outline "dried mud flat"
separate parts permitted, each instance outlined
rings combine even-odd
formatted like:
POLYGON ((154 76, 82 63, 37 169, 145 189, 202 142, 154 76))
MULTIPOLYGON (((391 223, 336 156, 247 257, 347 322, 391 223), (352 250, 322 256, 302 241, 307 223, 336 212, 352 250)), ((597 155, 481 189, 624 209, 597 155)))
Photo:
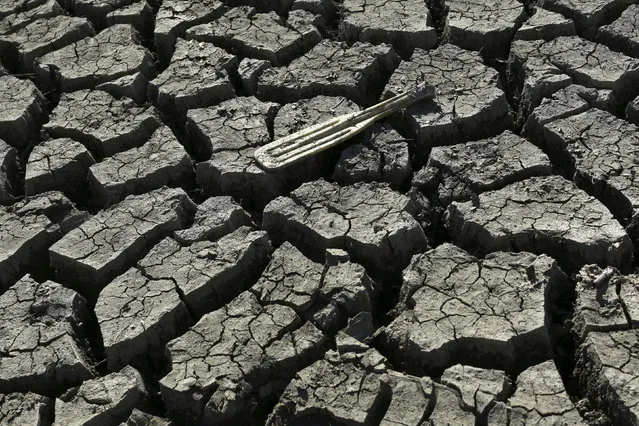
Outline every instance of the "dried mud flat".
POLYGON ((639 68, 639 4, 634 0, 566 0, 481 2, 474 0, 190 0, 0 0, 0 425, 385 425, 504 425, 639 425, 639 68), (263 171, 252 157, 257 147, 326 119, 365 108, 425 81, 436 89, 436 96, 392 116, 344 144, 281 170, 263 171))

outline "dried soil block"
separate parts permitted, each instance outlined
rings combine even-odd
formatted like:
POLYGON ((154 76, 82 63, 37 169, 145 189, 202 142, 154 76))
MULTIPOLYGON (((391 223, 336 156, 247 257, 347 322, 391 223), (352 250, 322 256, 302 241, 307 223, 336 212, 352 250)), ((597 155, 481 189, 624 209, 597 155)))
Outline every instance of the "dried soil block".
POLYGON ((232 9, 213 22, 193 27, 186 31, 186 39, 210 42, 240 56, 267 60, 277 66, 285 65, 295 58, 305 53, 323 39, 316 23, 318 17, 305 11, 291 11, 286 20, 278 16, 275 12, 265 13, 257 13, 253 7, 238 7, 232 9))
POLYGON ((626 54, 635 57, 639 57, 639 5, 634 4, 628 7, 617 20, 608 25, 602 26, 597 33, 597 40, 615 50, 624 52, 626 54))
POLYGON ((90 166, 96 163, 87 149, 80 143, 67 138, 46 141, 39 144, 32 150, 26 167, 25 180, 25 194, 28 196, 53 190, 60 190, 73 198, 84 195, 87 188, 87 174, 90 166))
POLYGON ((0 138, 16 148, 22 149, 36 139, 38 128, 45 119, 45 98, 33 83, 28 80, 21 80, 10 75, 0 76, 0 138))
POLYGON ((125 200, 109 209, 101 211, 92 218, 65 236, 49 249, 51 264, 60 279, 75 287, 88 298, 94 300, 103 287, 142 257, 153 244, 174 231, 188 226, 195 211, 195 206, 183 190, 164 188, 146 194, 129 196, 125 200))
POLYGON ((525 21, 515 34, 514 40, 551 40, 560 36, 572 36, 576 35, 576 28, 572 20, 561 15, 561 14, 553 12, 537 7, 534 14, 525 21))
POLYGON ((420 0, 410 0, 406 1, 398 0, 385 1, 381 0, 368 1, 364 0, 347 0, 342 3, 341 18, 339 28, 341 37, 349 41, 361 41, 375 44, 386 43, 391 43, 398 52, 409 53, 415 48, 429 49, 434 47, 438 41, 431 14, 425 2, 420 0))
POLYGON ((531 178, 508 185, 502 189, 483 193, 474 202, 452 203, 447 209, 446 226, 453 241, 461 246, 483 253, 498 251, 527 251, 535 253, 545 253, 553 257, 569 271, 579 269, 583 264, 594 263, 605 264, 624 268, 629 266, 633 246, 625 230, 602 203, 578 188, 574 183, 558 176, 531 178))
POLYGON ((633 4, 634 0, 546 0, 543 5, 545 9, 560 13, 574 21, 579 32, 583 37, 593 38, 596 34, 598 28, 602 25, 609 22, 621 14, 623 10, 633 4))
POLYGON ((102 290, 96 304, 95 311, 103 336, 108 368, 112 370, 137 362, 162 350, 166 343, 182 334, 204 314, 219 308, 243 291, 255 280, 265 265, 271 250, 266 233, 244 227, 214 242, 207 241, 197 242, 190 246, 182 247, 174 240, 166 238, 153 248, 137 265, 115 279, 102 290))
POLYGON ((35 69, 36 78, 41 87, 58 88, 63 92, 70 92, 85 89, 91 89, 100 84, 115 80, 123 76, 140 72, 151 78, 155 72, 152 54, 144 47, 139 44, 139 34, 129 25, 115 25, 104 30, 93 37, 88 37, 60 49, 47 54, 38 59, 35 69))
POLYGON ((12 71, 29 73, 34 70, 35 60, 49 53, 87 37, 93 36, 95 32, 89 21, 83 18, 59 15, 48 18, 41 18, 32 22, 15 32, 8 34, 0 35, 0 56, 4 65, 12 71))
POLYGON ((385 44, 375 46, 367 43, 356 42, 350 47, 340 42, 324 40, 303 56, 295 60, 285 67, 267 69, 260 75, 257 91, 258 97, 284 103, 288 103, 304 98, 309 98, 320 95, 333 96, 343 96, 361 105, 375 103, 377 99, 377 89, 400 62, 392 46, 385 44))
POLYGON ((188 110, 210 106, 234 97, 235 93, 230 77, 237 73, 238 61, 236 57, 210 43, 194 41, 187 41, 180 39, 176 44, 174 53, 168 68, 157 77, 149 83, 149 97, 154 104, 162 110, 171 112, 184 113, 188 110))
MULTIPOLYGON (((44 18, 49 18, 63 14, 63 10, 56 0, 47 0, 37 7, 17 10, 13 13, 4 17, 0 17, 0 35, 9 34, 17 31, 36 20, 44 18)), ((12 2, 7 0, 6 3, 10 3, 12 2)))
POLYGON ((384 99, 413 89, 422 81, 436 88, 436 96, 433 100, 420 102, 407 109, 403 117, 407 126, 415 137, 416 162, 423 165, 426 161, 426 155, 432 146, 453 144, 466 140, 491 136, 511 127, 506 96, 500 86, 498 71, 483 65, 481 56, 477 53, 463 50, 453 45, 447 44, 430 51, 416 49, 410 60, 402 61, 394 72, 385 88, 384 99))
POLYGON ((168 0, 162 2, 156 16, 155 22, 154 39, 155 48, 159 58, 162 63, 168 64, 174 51, 175 43, 178 36, 183 36, 186 30, 191 27, 200 24, 212 21, 223 14, 227 9, 224 4, 217 0, 198 0, 185 2, 181 0, 168 0))
POLYGON ((407 197, 390 189, 387 185, 374 183, 360 183, 350 186, 344 187, 321 180, 316 180, 302 185, 291 193, 289 197, 279 197, 271 202, 264 210, 263 226, 275 240, 287 239, 317 257, 322 257, 327 248, 340 248, 348 251, 354 260, 377 271, 395 271, 407 265, 412 255, 426 249, 426 238, 423 231, 414 218, 415 207, 407 197))
POLYGON ((118 153, 90 167, 88 174, 89 185, 96 204, 105 207, 115 204, 131 194, 141 194, 165 186, 173 187, 188 183, 194 176, 192 160, 170 129, 166 126, 162 126, 155 131, 147 142, 140 147, 118 153))
POLYGON ((0 393, 21 392, 33 392, 45 394, 54 394, 92 377, 94 373, 89 359, 89 349, 86 342, 89 313, 85 299, 74 291, 51 281, 38 283, 29 276, 25 276, 0 296, 0 377, 0 393))
POLYGON ((44 425, 52 423, 53 415, 53 401, 49 398, 33 393, 10 393, 8 394, 0 394, 0 423, 5 424, 28 425, 44 425))
POLYGON ((552 259, 544 255, 538 256, 528 253, 513 253, 497 252, 479 260, 458 247, 446 243, 435 249, 414 257, 404 273, 396 319, 382 332, 381 343, 391 362, 416 375, 439 371, 459 363, 477 367, 517 371, 548 359, 552 356, 551 342, 545 326, 545 293, 554 292, 566 285, 567 278, 552 259))
MULTIPOLYGON (((155 12, 153 6, 146 0, 140 0, 123 7, 109 12, 106 17, 107 26, 111 26, 119 24, 130 24, 138 31, 143 34, 152 34, 155 20, 155 12)), ((152 3, 157 4, 152 0, 151 1, 152 3)))
POLYGON ((139 107, 132 100, 125 98, 117 99, 105 92, 83 90, 62 95, 59 103, 51 115, 49 122, 42 127, 50 135, 55 138, 69 138, 79 141, 89 149, 96 160, 136 147, 141 147, 162 124, 155 109, 147 107, 139 107))
POLYGON ((35 8, 44 4, 47 0, 29 0, 23 1, 18 3, 12 0, 0 0, 0 20, 7 16, 11 14, 17 13, 23 10, 29 10, 35 8))
POLYGON ((84 425, 88 424, 117 425, 126 420, 135 408, 145 405, 148 394, 141 375, 134 368, 127 366, 120 371, 101 377, 86 381, 79 386, 69 390, 57 398, 55 404, 55 425, 84 425))
POLYGON ((9 204, 13 201, 16 194, 18 180, 17 161, 17 150, 0 139, 0 204, 9 204))

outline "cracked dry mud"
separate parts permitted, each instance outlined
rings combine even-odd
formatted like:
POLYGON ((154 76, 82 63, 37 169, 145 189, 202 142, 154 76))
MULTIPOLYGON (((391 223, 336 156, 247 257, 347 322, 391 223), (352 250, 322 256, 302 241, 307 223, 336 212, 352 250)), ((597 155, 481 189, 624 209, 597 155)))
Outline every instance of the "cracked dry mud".
POLYGON ((477 0, 0 0, 0 425, 213 426, 373 425, 394 426, 441 425, 509 426, 538 425, 639 426, 639 281, 636 246, 639 240, 639 136, 639 6, 635 0, 566 0, 481 2, 477 0), (344 143, 282 169, 266 171, 253 159, 256 148, 337 116, 357 111, 421 84, 434 87, 436 95, 381 120, 344 143))

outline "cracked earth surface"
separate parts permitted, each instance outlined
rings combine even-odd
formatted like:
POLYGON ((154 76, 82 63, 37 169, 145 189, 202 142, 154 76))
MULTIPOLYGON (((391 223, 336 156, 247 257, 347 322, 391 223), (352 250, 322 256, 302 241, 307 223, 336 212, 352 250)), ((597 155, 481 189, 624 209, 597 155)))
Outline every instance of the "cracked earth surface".
POLYGON ((471 425, 481 426, 538 425, 639 426, 639 251, 639 3, 635 0, 565 0, 484 2, 467 0, 0 0, 0 424, 169 426, 256 425, 471 425), (347 142, 280 170, 263 170, 252 156, 258 147, 333 117, 361 110, 422 83, 434 86, 435 96, 381 120, 347 142))

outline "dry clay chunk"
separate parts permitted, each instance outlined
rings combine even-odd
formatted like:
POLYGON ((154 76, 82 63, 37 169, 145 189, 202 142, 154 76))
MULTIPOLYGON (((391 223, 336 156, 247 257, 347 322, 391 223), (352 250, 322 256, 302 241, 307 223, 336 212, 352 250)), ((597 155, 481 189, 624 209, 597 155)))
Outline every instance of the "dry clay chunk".
POLYGON ((52 136, 58 138, 70 138, 81 142, 89 149, 96 160, 100 160, 104 157, 142 145, 161 124, 159 119, 154 109, 139 107, 130 99, 117 99, 105 92, 98 91, 83 90, 62 95, 59 104, 54 110, 49 121, 43 128, 52 136))
POLYGON ((212 424, 231 422, 238 424, 250 414, 252 404, 260 403, 261 398, 276 396, 275 392, 281 390, 297 371, 321 357, 326 349, 324 333, 332 334, 345 323, 348 317, 371 309, 373 285, 361 266, 348 262, 327 266, 311 262, 289 243, 284 243, 273 255, 271 262, 256 285, 220 309, 205 316, 185 334, 169 343, 168 348, 172 363, 171 372, 160 381, 162 396, 169 412, 186 419, 202 419, 201 423, 212 424))
POLYGON ((384 98, 400 94, 413 89, 422 81, 436 88, 436 97, 432 100, 419 103, 407 109, 405 117, 408 126, 416 137, 416 149, 419 155, 416 161, 422 164, 426 161, 425 153, 431 146, 452 144, 464 139, 486 137, 509 127, 511 122, 508 113, 508 102, 499 82, 499 72, 483 65, 481 57, 478 53, 465 51, 449 43, 429 51, 416 48, 410 60, 402 61, 391 77, 385 89, 384 98))
POLYGON ((183 190, 164 187, 146 194, 129 196, 125 200, 109 209, 102 211, 86 222, 66 235, 49 249, 51 264, 59 278, 78 288, 80 292, 93 300, 105 285, 141 257, 150 245, 176 230, 187 227, 195 210, 195 206, 183 190))
POLYGON ((636 125, 639 125, 639 96, 628 103, 625 111, 627 120, 636 125))
POLYGON ((164 0, 156 14, 154 36, 154 42, 159 59, 164 63, 168 63, 173 53, 177 36, 183 36, 186 30, 193 26, 211 21, 218 17, 228 9, 219 0, 196 0, 192 1, 174 0, 164 0))
POLYGON ((459 390, 462 402, 466 409, 473 412, 477 416, 483 416, 493 406, 495 401, 503 400, 512 390, 512 384, 510 380, 503 371, 484 369, 458 364, 445 370, 441 377, 441 383, 455 389, 459 390))
POLYGON ((138 42, 139 34, 129 25, 115 25, 104 30, 95 36, 85 38, 63 48, 47 54, 39 59, 35 67, 36 79, 42 87, 51 87, 59 85, 59 89, 65 92, 94 88, 96 85, 117 79, 123 76, 140 72, 148 76, 152 76, 154 72, 153 59, 151 53, 138 42))
POLYGON ((497 426, 506 424, 515 425, 586 425, 566 391, 561 377, 552 360, 528 368, 519 375, 515 384, 515 392, 505 403, 499 402, 492 408, 488 416, 488 424, 497 426))
POLYGON ((516 40, 551 40, 560 36, 571 36, 576 35, 576 29, 574 23, 571 19, 565 17, 558 13, 553 12, 540 8, 536 8, 534 15, 528 18, 517 31, 514 38, 516 40))
POLYGON ((32 150, 26 167, 25 182, 25 194, 28 196, 53 190, 59 190, 72 196, 82 194, 82 189, 86 187, 86 178, 89 167, 95 163, 93 157, 82 144, 71 139, 63 138, 46 141, 39 144, 32 150))
MULTIPOLYGON (((8 34, 16 31, 24 27, 37 19, 48 18, 63 14, 63 10, 56 0, 43 0, 41 5, 36 7, 17 10, 13 13, 2 18, 2 12, 0 12, 0 34, 8 34)), ((15 1, 9 0, 5 0, 5 3, 12 3, 16 4, 15 1)))
POLYGON ((0 139, 0 204, 9 204, 14 198, 14 189, 17 185, 18 180, 17 159, 17 150, 0 139))
POLYGON ((579 186, 605 204, 624 225, 629 225, 629 232, 633 238, 638 237, 639 213, 639 192, 636 175, 639 170, 637 163, 639 156, 639 134, 636 126, 618 118, 607 112, 593 108, 582 113, 546 123, 542 137, 538 141, 549 154, 554 163, 570 165, 568 169, 574 175, 574 179, 579 186))
POLYGON ((0 0, 0 20, 8 15, 16 13, 22 10, 28 10, 40 6, 45 3, 46 0, 27 0, 19 2, 12 0, 0 0))
POLYGON ((528 113, 540 103, 543 98, 573 83, 593 88, 610 90, 620 105, 637 95, 637 83, 639 79, 639 59, 635 59, 613 51, 604 45, 573 36, 574 37, 559 37, 550 41, 539 40, 533 41, 515 41, 512 45, 509 60, 511 80, 521 81, 522 87, 517 89, 522 91, 519 100, 519 120, 525 120, 528 113))
POLYGON ((378 271, 392 271, 401 268, 408 263, 412 255, 425 249, 427 244, 424 232, 413 217, 415 208, 408 198, 391 190, 386 184, 368 183, 360 183, 350 186, 344 187, 321 180, 303 184, 287 197, 279 197, 271 202, 264 210, 263 227, 275 238, 289 240, 308 251, 322 257, 326 248, 339 248, 347 250, 353 259, 378 271))
POLYGON ((578 31, 586 37, 594 37, 598 28, 604 23, 608 22, 620 14, 626 8, 635 2, 632 0, 545 0, 543 4, 544 8, 557 12, 571 19, 575 22, 578 31))
POLYGON ((180 335, 202 315, 220 307, 246 289, 265 264, 270 253, 270 247, 266 233, 244 227, 214 242, 202 241, 187 247, 180 247, 178 243, 169 238, 163 240, 148 253, 137 265, 115 279, 102 290, 96 304, 95 311, 102 333, 108 365, 112 370, 132 362, 141 356, 162 348, 168 341, 180 335))
POLYGON ((50 234, 53 224, 46 216, 37 214, 17 214, 0 207, 0 294, 17 279, 21 276, 23 268, 34 261, 47 247, 51 241, 50 234))
POLYGON ((193 224, 189 229, 179 230, 174 233, 174 238, 183 245, 191 244, 195 242, 208 239, 213 240, 220 238, 242 226, 251 224, 251 218, 247 212, 229 196, 219 196, 215 197, 210 197, 201 204, 197 206, 193 224))
POLYGON ((45 119, 45 98, 32 82, 28 80, 22 80, 9 75, 0 76, 0 139, 19 149, 23 148, 36 137, 38 125, 45 119))
MULTIPOLYGON (((155 17, 155 12, 153 6, 146 0, 138 0, 131 4, 115 10, 114 10, 106 15, 107 26, 110 26, 118 24, 131 24, 135 29, 144 34, 152 34, 155 17)), ((157 4, 152 0, 150 1, 155 4, 157 4)))
POLYGON ((295 60, 287 67, 272 68, 265 70, 259 78, 257 93, 259 97, 285 103, 318 95, 335 96, 343 96, 359 104, 374 103, 377 99, 376 89, 395 68, 399 62, 399 58, 391 46, 384 44, 375 46, 367 43, 356 42, 351 47, 336 41, 324 40, 303 56, 295 60))
POLYGON ((155 79, 149 83, 149 97, 161 110, 175 111, 183 113, 190 109, 206 107, 234 97, 235 91, 228 75, 237 73, 238 61, 236 57, 210 43, 194 41, 187 41, 180 39, 176 44, 174 53, 168 68, 155 79))
POLYGON ((343 38, 350 41, 358 40, 375 44, 384 43, 391 43, 399 52, 409 52, 415 48, 429 49, 437 45, 437 36, 431 15, 425 2, 421 0, 375 0, 371 1, 363 0, 345 0, 342 5, 341 18, 339 29, 343 38))
POLYGON ((446 207, 451 201, 466 201, 471 199, 473 195, 502 188, 511 183, 536 175, 548 175, 552 173, 550 161, 544 152, 528 141, 506 130, 500 135, 488 139, 432 149, 426 168, 415 177, 413 185, 429 194, 434 188, 438 203, 446 207))
POLYGON ((76 426, 92 424, 99 425, 117 425, 128 418, 134 408, 144 405, 147 396, 147 392, 141 376, 138 371, 128 365, 120 371, 112 373, 102 377, 86 381, 76 388, 70 389, 55 400, 55 419, 54 426, 76 426))
POLYGON ((341 185, 347 185, 362 181, 368 182, 377 181, 384 181, 397 187, 402 186, 411 176, 411 167, 408 141, 389 125, 383 124, 378 124, 366 131, 363 137, 363 143, 350 146, 343 151, 333 174, 333 179, 341 185))
POLYGON ((129 6, 134 0, 60 0, 68 5, 75 15, 87 17, 89 19, 97 25, 101 27, 105 26, 107 14, 115 10, 129 6))
POLYGON ((146 143, 140 147, 118 153, 90 167, 88 176, 90 189, 97 204, 104 206, 109 206, 118 202, 132 194, 141 194, 165 186, 177 186, 188 181, 193 176, 193 164, 188 154, 170 129, 166 126, 162 126, 154 132, 146 143))
POLYGON ((149 80, 141 71, 133 74, 128 74, 115 80, 109 81, 96 86, 96 90, 102 90, 117 98, 127 97, 134 100, 139 105, 146 103, 149 80))
POLYGON ((486 253, 497 251, 529 251, 535 253, 545 253, 553 257, 569 270, 579 269, 584 264, 597 263, 623 267, 628 266, 633 248, 630 239, 621 225, 599 201, 578 188, 574 183, 557 176, 545 177, 534 177, 509 185, 502 189, 481 194, 476 202, 451 203, 446 214, 446 226, 453 241, 464 247, 486 253))
POLYGON ((50 281, 38 284, 30 276, 26 276, 0 296, 0 393, 19 392, 34 392, 46 394, 56 393, 93 376, 93 367, 89 364, 86 343, 86 324, 89 319, 88 307, 85 300, 74 291, 50 281))
POLYGON ((404 273, 397 318, 383 331, 381 340, 389 357, 394 363, 415 374, 446 368, 458 363, 487 368, 514 370, 546 360, 551 356, 551 345, 545 326, 544 294, 563 285, 565 277, 552 259, 544 255, 538 256, 528 253, 494 253, 481 260, 446 242, 437 248, 415 257, 404 273))
POLYGON ((90 23, 84 18, 70 17, 63 14, 49 18, 41 18, 12 33, 0 36, 0 56, 5 66, 11 70, 23 72, 32 72, 36 59, 48 53, 95 34, 94 30, 90 23))
POLYGON ((639 57, 639 5, 634 4, 627 8, 618 19, 608 25, 603 26, 598 30, 597 37, 598 41, 605 44, 610 47, 623 52, 634 57, 639 57))
POLYGON ((268 60, 274 65, 284 65, 288 63, 294 58, 304 53, 323 39, 318 29, 314 24, 316 16, 303 11, 290 11, 287 21, 280 17, 274 12, 266 13, 257 13, 253 7, 238 7, 230 10, 214 22, 193 27, 186 32, 186 38, 201 41, 211 42, 241 56, 246 57, 268 60))
POLYGON ((52 423, 53 413, 53 401, 49 398, 33 393, 11 393, 4 395, 0 393, 0 424, 7 425, 15 424, 16 425, 48 425, 52 423))
POLYGON ((197 163, 196 170, 198 184, 208 193, 233 195, 237 200, 250 201, 260 208, 279 195, 307 180, 314 179, 321 173, 324 156, 315 156, 286 168, 275 171, 265 171, 254 162, 253 155, 256 148, 271 141, 270 129, 272 124, 275 139, 280 138, 303 128, 326 120, 333 117, 356 110, 358 106, 342 98, 334 98, 320 96, 307 100, 303 100, 293 104, 286 105, 277 111, 279 105, 269 102, 262 102, 253 97, 237 98, 224 102, 217 107, 190 111, 187 115, 187 135, 197 141, 203 152, 203 157, 210 157, 208 161, 197 163))
POLYGON ((479 0, 449 0, 445 3, 449 8, 447 16, 450 42, 465 49, 477 51, 482 51, 483 55, 496 56, 506 52, 517 27, 517 22, 525 19, 524 5, 516 0, 505 0, 497 2, 486 2, 479 0))

